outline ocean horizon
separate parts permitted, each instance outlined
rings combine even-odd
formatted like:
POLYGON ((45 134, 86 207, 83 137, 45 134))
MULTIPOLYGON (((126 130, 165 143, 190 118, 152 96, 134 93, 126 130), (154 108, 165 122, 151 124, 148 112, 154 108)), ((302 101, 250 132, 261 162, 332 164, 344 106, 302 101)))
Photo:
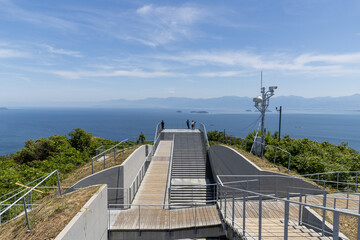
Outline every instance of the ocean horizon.
MULTIPOLYGON (((204 123, 208 131, 226 131, 226 134, 243 138, 250 132, 259 129, 260 112, 226 113, 217 112, 201 113, 193 113, 189 110, 167 109, 114 109, 92 108, 24 108, 22 109, 12 109, 0 111, 0 155, 15 153, 23 147, 26 140, 31 139, 47 138, 55 134, 67 134, 75 128, 82 128, 96 136, 113 140, 121 140, 125 139, 136 140, 140 133, 144 133, 148 140, 153 140, 156 124, 164 119, 166 128, 185 128, 187 119, 204 123)), ((308 138, 315 141, 322 142, 327 141, 336 145, 346 141, 350 147, 360 152, 360 140, 358 136, 360 129, 359 123, 360 117, 360 112, 283 112, 281 136, 288 135, 293 138, 308 138)), ((266 113, 265 128, 273 133, 278 130, 279 115, 276 111, 266 113)))

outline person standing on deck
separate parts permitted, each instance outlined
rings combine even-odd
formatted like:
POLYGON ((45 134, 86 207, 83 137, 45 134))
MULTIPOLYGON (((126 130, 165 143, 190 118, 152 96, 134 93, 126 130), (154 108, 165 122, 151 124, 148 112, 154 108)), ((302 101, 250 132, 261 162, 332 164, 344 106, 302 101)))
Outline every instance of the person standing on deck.
POLYGON ((191 125, 192 129, 196 128, 195 127, 195 123, 196 123, 193 119, 191 125))
POLYGON ((190 129, 190 123, 189 119, 187 119, 186 124, 187 124, 187 128, 190 129))
POLYGON ((163 119, 161 122, 161 128, 164 129, 165 124, 163 119))

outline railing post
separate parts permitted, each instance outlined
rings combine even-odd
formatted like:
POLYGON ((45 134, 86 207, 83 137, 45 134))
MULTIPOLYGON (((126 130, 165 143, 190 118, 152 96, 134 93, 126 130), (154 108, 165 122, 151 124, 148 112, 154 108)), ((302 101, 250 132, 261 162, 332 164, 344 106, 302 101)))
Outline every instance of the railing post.
POLYGON ((31 190, 30 195, 30 205, 31 203, 30 207, 31 211, 33 207, 31 206, 33 205, 32 202, 33 204, 32 192, 31 190))
POLYGON ((56 170, 57 180, 59 193, 60 197, 62 196, 60 183, 58 170, 56 170))
POLYGON ((290 170, 291 158, 291 154, 289 154, 288 168, 288 174, 290 170))
POLYGON ((225 201, 224 205, 225 203, 224 210, 224 214, 226 220, 227 212, 227 195, 226 197, 227 193, 226 191, 225 196, 225 201))
POLYGON ((116 150, 114 146, 114 163, 116 160, 116 150))
POLYGON ((301 205, 302 201, 302 195, 303 189, 300 190, 299 203, 300 201, 299 207, 299 211, 298 224, 301 225, 302 223, 301 224, 302 214, 302 203, 301 205))
POLYGON ((348 209, 349 201, 349 183, 347 183, 347 202, 346 209, 348 209))
POLYGON ((338 192, 339 182, 339 172, 337 172, 337 190, 338 192))
MULTIPOLYGON (((15 218, 17 216, 17 212, 16 203, 14 206, 14 212, 15 218)), ((14 202, 16 202, 16 194, 14 197, 14 202)))
POLYGON ((333 238, 334 240, 338 240, 339 238, 339 212, 335 211, 333 213, 333 238))
POLYGON ((92 170, 92 175, 94 172, 93 159, 93 157, 91 162, 92 170))
POLYGON ((234 218, 235 206, 234 195, 234 191, 233 189, 232 196, 232 226, 234 229, 234 218))
POLYGON ((357 192, 357 189, 358 185, 357 187, 358 183, 358 171, 356 172, 355 185, 355 192, 357 192))
POLYGON ((259 227, 258 232, 259 238, 257 239, 261 239, 262 229, 262 197, 263 196, 259 195, 259 227))
POLYGON ((288 229, 289 213, 289 203, 286 199, 285 201, 285 208, 284 215, 285 213, 284 220, 284 239, 287 240, 288 238, 288 229))
POLYGON ((247 192, 244 191, 243 194, 243 236, 245 236, 245 232, 246 220, 246 202, 247 192))
POLYGON ((277 148, 275 148, 275 152, 274 161, 274 166, 276 163, 276 158, 277 152, 277 148))
MULTIPOLYGON (((326 211, 327 210, 323 209, 323 213, 322 224, 322 236, 324 236, 325 228, 326 215, 326 211)), ((323 207, 326 207, 326 201, 327 203, 326 197, 327 199, 327 193, 324 189, 323 200, 323 207)))
POLYGON ((219 185, 220 195, 220 212, 222 209, 222 197, 223 199, 222 193, 222 189, 221 185, 219 185))
POLYGON ((104 170, 106 168, 105 164, 105 160, 106 156, 104 152, 104 170))
POLYGON ((23 198, 24 211, 25 213, 27 224, 28 230, 26 231, 30 231, 31 230, 29 221, 28 216, 26 204, 25 198, 23 198))

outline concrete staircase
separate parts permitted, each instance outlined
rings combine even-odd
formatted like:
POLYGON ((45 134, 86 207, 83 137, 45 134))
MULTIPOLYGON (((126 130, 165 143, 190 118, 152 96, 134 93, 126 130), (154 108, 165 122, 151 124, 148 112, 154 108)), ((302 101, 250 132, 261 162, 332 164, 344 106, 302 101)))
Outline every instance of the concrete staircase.
POLYGON ((172 164, 172 172, 170 200, 171 203, 184 204, 195 201, 205 201, 213 198, 213 188, 205 185, 210 182, 207 178, 206 157, 206 148, 200 131, 197 130, 184 133, 179 133, 175 134, 175 140, 172 164))

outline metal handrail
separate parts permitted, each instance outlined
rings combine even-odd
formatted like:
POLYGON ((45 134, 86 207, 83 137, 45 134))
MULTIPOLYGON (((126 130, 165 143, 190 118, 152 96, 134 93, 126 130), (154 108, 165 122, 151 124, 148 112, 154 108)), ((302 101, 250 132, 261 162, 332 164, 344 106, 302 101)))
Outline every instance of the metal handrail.
MULTIPOLYGON (((234 191, 238 191, 244 193, 242 198, 244 206, 249 194, 250 194, 258 198, 259 204, 259 239, 261 236, 261 220, 262 216, 261 209, 261 205, 262 199, 271 199, 277 201, 281 201, 285 203, 285 207, 284 234, 284 239, 288 239, 288 229, 287 229, 289 218, 290 211, 289 208, 290 204, 297 204, 299 207, 299 218, 298 220, 299 224, 303 223, 301 219, 301 211, 302 207, 306 207, 315 208, 319 209, 323 211, 322 224, 321 229, 319 228, 324 235, 325 231, 325 212, 328 211, 333 212, 334 220, 333 226, 334 226, 332 234, 333 234, 334 239, 338 239, 340 231, 339 230, 339 215, 344 214, 358 218, 358 230, 357 235, 359 239, 360 235, 360 213, 356 213, 343 210, 339 208, 331 208, 327 207, 324 200, 323 206, 320 205, 310 204, 306 202, 306 194, 304 195, 300 194, 299 202, 289 198, 289 192, 286 199, 270 195, 235 187, 224 185, 219 176, 217 176, 218 180, 218 183, 221 188, 220 200, 218 196, 218 201, 220 201, 220 205, 221 215, 225 215, 225 219, 228 218, 226 213, 227 211, 226 209, 227 199, 232 200, 232 213, 230 209, 232 217, 232 225, 234 228, 234 199, 234 191), (232 197, 228 198, 228 196, 226 188, 233 192, 232 197), (222 204, 224 201, 225 207, 224 214, 222 212, 222 204), (301 196, 305 196, 305 202, 302 202, 301 196), (224 191, 226 192, 224 197, 224 191)), ((245 220, 243 220, 243 234, 245 234, 245 220)), ((324 199, 326 199, 326 192, 324 189, 324 199)))
POLYGON ((270 198, 274 200, 279 201, 287 202, 291 204, 296 204, 307 207, 318 208, 322 210, 330 211, 340 213, 347 214, 356 217, 360 218, 360 214, 358 213, 354 213, 346 211, 342 211, 331 208, 325 207, 323 206, 310 204, 296 201, 288 199, 281 198, 274 196, 259 193, 248 190, 232 187, 224 185, 222 185, 223 188, 227 188, 253 194, 258 196, 270 198))
POLYGON ((127 141, 129 140, 127 139, 126 139, 122 141, 110 148, 100 153, 93 157, 92 156, 91 162, 92 170, 92 174, 94 174, 94 159, 96 159, 100 156, 103 156, 104 158, 104 170, 105 168, 105 159, 106 153, 113 149, 114 149, 114 161, 115 159, 115 154, 116 156, 115 149, 115 148, 121 144, 122 144, 127 141))
POLYGON ((45 181, 55 173, 56 173, 57 179, 58 189, 60 197, 62 196, 60 183, 58 170, 54 170, 54 171, 46 175, 45 176, 41 181, 34 186, 29 189, 29 190, 7 207, 1 212, 0 213, 0 219, 1 221, 1 216, 12 207, 16 207, 17 203, 22 200, 23 202, 26 219, 27 223, 28 231, 30 231, 31 230, 27 212, 27 208, 25 198, 27 196, 35 189, 41 184, 45 181))
POLYGON ((92 159, 96 159, 97 157, 102 156, 109 151, 113 149, 119 145, 127 141, 128 141, 128 139, 124 139, 126 140, 123 140, 117 144, 110 148, 104 151, 93 157, 92 158, 92 159))
POLYGON ((288 172, 290 171, 291 157, 292 156, 291 153, 279 147, 272 145, 256 141, 254 141, 254 143, 258 143, 264 145, 264 149, 267 146, 273 147, 275 148, 275 152, 274 163, 275 165, 276 159, 276 155, 277 149, 278 149, 288 154, 289 154, 288 167, 288 172))
POLYGON ((204 138, 207 149, 208 148, 210 147, 207 134, 206 128, 204 124, 200 122, 199 124, 201 128, 198 128, 203 131, 204 138))
POLYGON ((173 139, 171 147, 170 160, 169 164, 168 177, 167 185, 168 185, 168 202, 170 205, 171 201, 171 188, 172 170, 173 156, 175 141, 175 134, 173 134, 173 139))
MULTIPOLYGON (((140 185, 143 179, 144 174, 145 175, 147 168, 144 166, 146 166, 146 162, 153 156, 153 152, 155 148, 154 146, 150 152, 149 152, 144 161, 139 169, 132 182, 128 188, 124 188, 127 189, 132 189, 134 185, 136 180, 137 180, 139 175, 143 172, 143 176, 141 177, 139 185, 140 185), (141 170, 145 169, 144 170, 144 171, 141 170)), ((131 203, 133 199, 131 198, 133 197, 129 196, 130 198, 130 203, 131 203)), ((135 192, 133 193, 134 195, 135 197, 135 192)))

